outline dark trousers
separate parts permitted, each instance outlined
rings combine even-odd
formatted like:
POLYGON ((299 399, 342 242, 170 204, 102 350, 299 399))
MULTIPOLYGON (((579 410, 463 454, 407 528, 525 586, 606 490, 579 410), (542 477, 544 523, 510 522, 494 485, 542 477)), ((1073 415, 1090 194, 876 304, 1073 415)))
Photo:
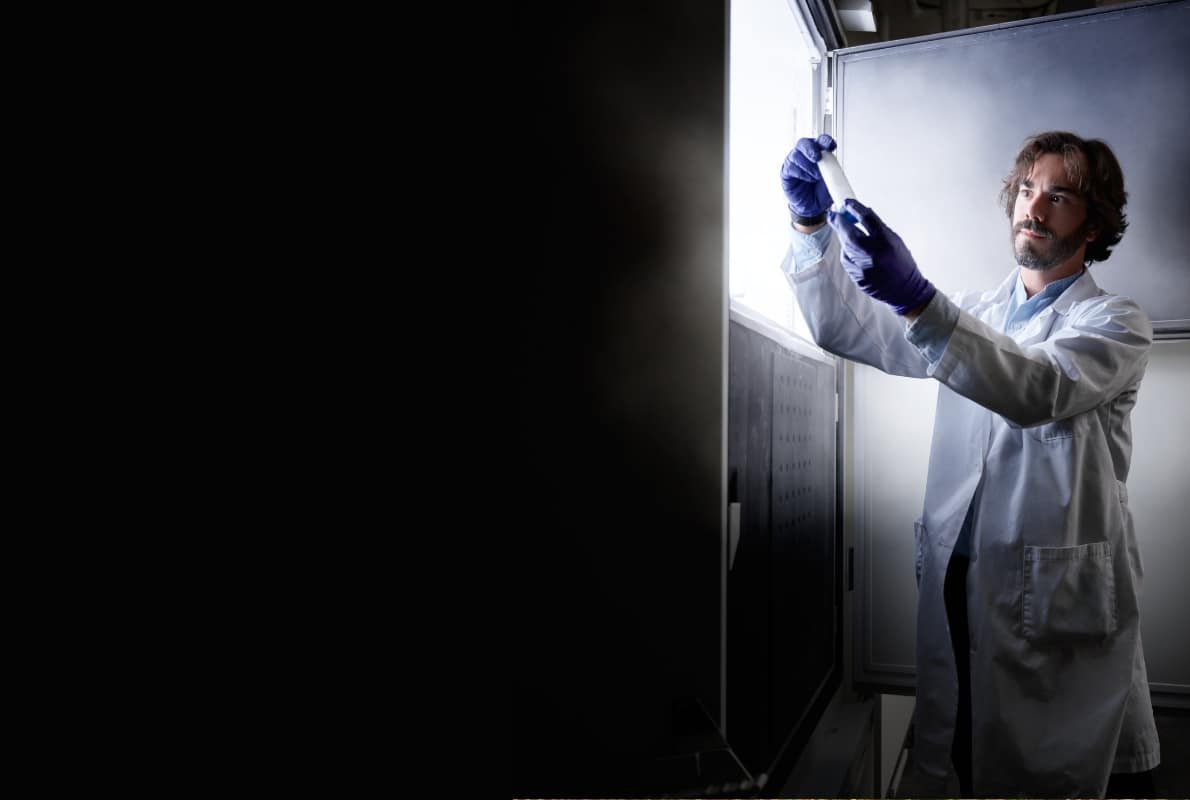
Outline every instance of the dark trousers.
POLYGON ((959 694, 957 716, 951 752, 951 759, 958 777, 962 797, 973 797, 972 786, 972 750, 970 672, 970 652, 967 607, 966 583, 969 561, 967 557, 956 554, 951 556, 944 583, 944 597, 950 631, 951 641, 957 669, 959 694))
MULTIPOLYGON (((958 777, 962 797, 974 797, 972 789, 972 742, 971 719, 970 652, 967 607, 966 584, 969 558, 954 554, 949 562, 944 584, 944 598, 957 670, 959 691, 957 717, 951 752, 951 759, 958 777)), ((1106 791, 1107 798, 1152 798, 1157 797, 1153 770, 1139 773, 1112 773, 1106 791)))
POLYGON ((1134 773, 1115 773, 1111 774, 1106 790, 1105 798, 1154 798, 1158 797, 1155 781, 1155 769, 1144 772, 1134 773))

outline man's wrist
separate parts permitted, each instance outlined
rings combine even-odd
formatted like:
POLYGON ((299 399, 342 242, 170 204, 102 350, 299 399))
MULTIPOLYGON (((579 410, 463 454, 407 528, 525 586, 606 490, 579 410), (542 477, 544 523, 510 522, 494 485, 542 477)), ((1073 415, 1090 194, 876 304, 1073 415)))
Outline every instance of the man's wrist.
POLYGON ((914 307, 908 310, 902 315, 906 320, 910 324, 918 318, 924 311, 929 304, 933 299, 936 293, 936 289, 930 284, 928 293, 925 299, 914 307))
POLYGON ((826 223, 826 211, 812 217, 803 216, 791 211, 791 224, 794 229, 803 234, 811 234, 821 229, 826 223))
POLYGON ((925 301, 916 307, 908 311, 902 316, 910 323, 917 319, 917 318, 925 309, 929 302, 930 301, 925 301))
POLYGON ((808 216, 804 216, 793 211, 791 213, 794 224, 809 227, 820 227, 826 220, 826 212, 825 210, 816 215, 808 216))

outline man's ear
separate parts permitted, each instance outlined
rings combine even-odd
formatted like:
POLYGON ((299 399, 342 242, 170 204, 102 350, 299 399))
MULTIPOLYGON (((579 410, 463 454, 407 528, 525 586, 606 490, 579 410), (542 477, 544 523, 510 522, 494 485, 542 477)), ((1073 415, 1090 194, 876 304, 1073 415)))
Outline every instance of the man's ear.
POLYGON ((1100 232, 1100 228, 1097 226, 1092 226, 1088 228, 1086 240, 1089 243, 1095 240, 1099 236, 1100 232))

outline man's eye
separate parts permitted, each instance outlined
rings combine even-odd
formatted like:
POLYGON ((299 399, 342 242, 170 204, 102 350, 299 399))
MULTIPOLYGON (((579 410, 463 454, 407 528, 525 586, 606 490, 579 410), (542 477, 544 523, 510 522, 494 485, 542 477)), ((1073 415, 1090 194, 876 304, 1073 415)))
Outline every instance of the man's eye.
POLYGON ((1051 195, 1050 200, 1051 202, 1056 204, 1062 201, 1064 199, 1058 195, 1051 195))

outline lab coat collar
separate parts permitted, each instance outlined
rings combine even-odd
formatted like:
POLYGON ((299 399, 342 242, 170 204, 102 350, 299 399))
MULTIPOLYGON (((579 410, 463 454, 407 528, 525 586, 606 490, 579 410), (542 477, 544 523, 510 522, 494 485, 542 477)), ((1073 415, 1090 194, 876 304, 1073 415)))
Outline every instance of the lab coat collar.
MULTIPOLYGON (((1053 302, 1030 319, 1026 325, 1012 336, 1021 344, 1032 344, 1045 339, 1049 336, 1055 321, 1055 314, 1065 317, 1076 302, 1095 296, 1100 293, 1088 269, 1084 270, 1053 302)), ((997 292, 998 306, 1001 314, 1007 313, 1011 298, 1016 286, 1017 273, 1013 272, 997 292)))
POLYGON ((1089 267, 1069 286, 1062 293, 1048 308, 1065 316, 1073 305, 1078 302, 1100 294, 1099 288, 1092 277, 1089 267))
POLYGON ((979 302, 969 309, 975 316, 992 325, 998 330, 1002 327, 1004 314, 1007 310, 1017 278, 1017 270, 1013 269, 996 289, 982 294, 979 302))
MULTIPOLYGON (((1101 292, 1092 277, 1090 269, 1084 269, 1081 275, 1063 291, 1056 300, 1045 309, 1039 312, 1038 316, 1044 315, 1051 311, 1065 315, 1074 303, 1097 295, 1101 292)), ((1011 299, 1019 273, 1020 266, 1011 272, 993 294, 992 302, 996 304, 1002 303, 1007 304, 1011 299)))
POLYGON ((998 288, 994 292, 991 301, 993 304, 1005 303, 1009 301, 1012 295, 1019 272, 1019 267, 1010 272, 998 288))

